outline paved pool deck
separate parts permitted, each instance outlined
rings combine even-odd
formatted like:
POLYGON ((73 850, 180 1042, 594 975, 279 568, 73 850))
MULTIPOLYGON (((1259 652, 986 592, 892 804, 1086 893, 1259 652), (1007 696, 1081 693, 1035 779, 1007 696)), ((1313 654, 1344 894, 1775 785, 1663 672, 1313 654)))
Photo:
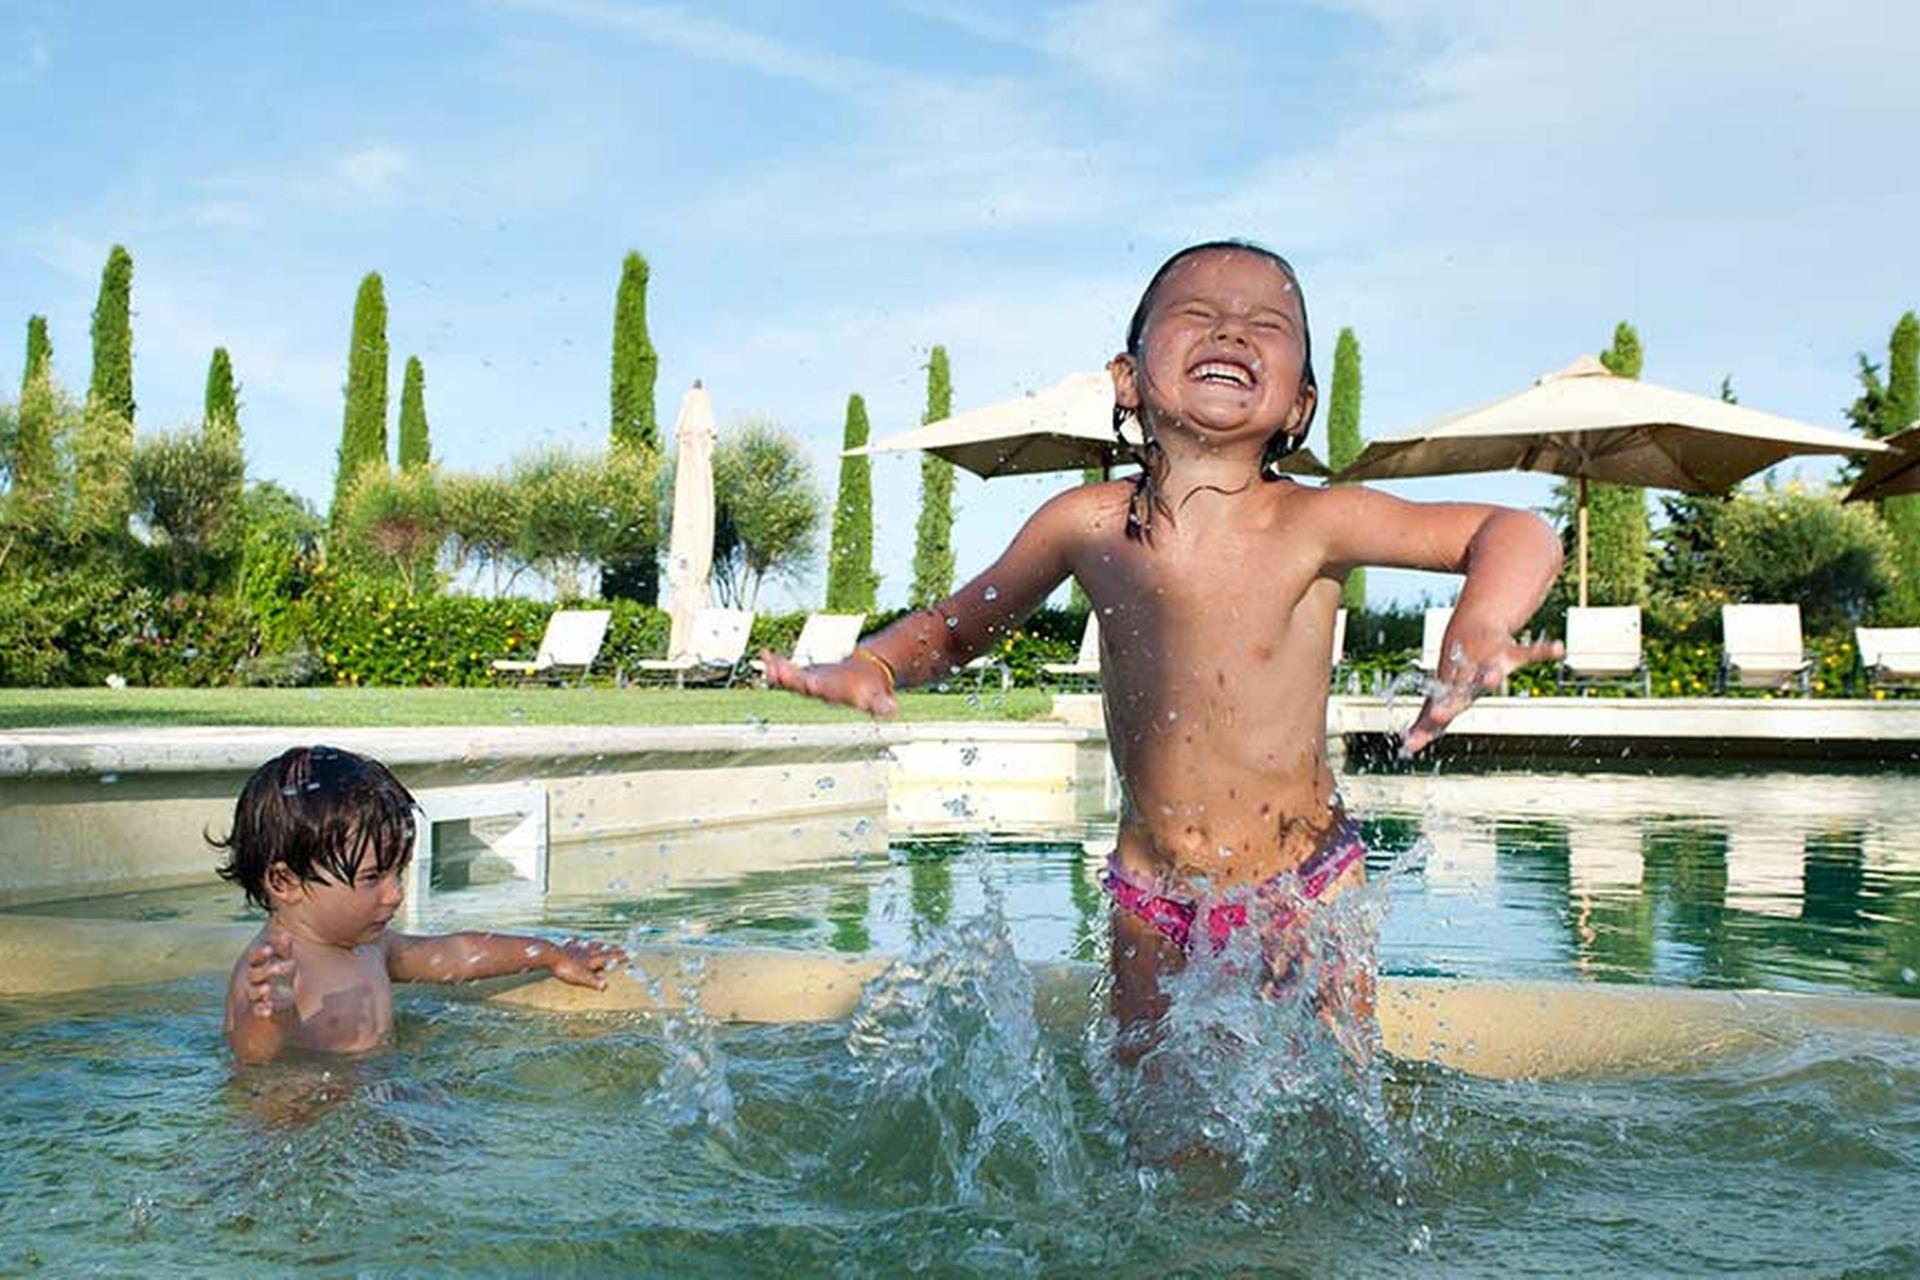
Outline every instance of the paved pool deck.
MULTIPOLYGON (((1486 697, 1479 700, 1454 722, 1436 750, 1441 755, 1519 756, 1578 759, 1626 754, 1650 758, 1767 758, 1920 763, 1920 702, 1794 698, 1684 698, 1486 697)), ((1412 721, 1419 707, 1417 698, 1335 696, 1328 701, 1328 739, 1375 753, 1388 751, 1392 739, 1412 721)), ((1067 723, 1098 726, 1101 715, 1098 693, 1056 696, 1055 714, 1067 723)))

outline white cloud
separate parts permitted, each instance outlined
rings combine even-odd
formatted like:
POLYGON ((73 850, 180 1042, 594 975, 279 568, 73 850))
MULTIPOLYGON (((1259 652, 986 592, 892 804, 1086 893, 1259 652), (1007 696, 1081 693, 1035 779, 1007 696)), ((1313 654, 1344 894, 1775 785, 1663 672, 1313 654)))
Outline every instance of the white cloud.
POLYGON ((767 38, 752 30, 675 6, 619 3, 615 0, 501 0, 503 6, 621 32, 645 41, 837 93, 851 94, 884 70, 872 64, 767 38))
POLYGON ((197 202, 187 206, 184 212, 186 219, 194 225, 211 229, 231 230, 252 228, 259 225, 259 218, 253 206, 245 200, 215 198, 197 202))
POLYGON ((391 196, 397 180, 410 169, 407 157, 395 148, 381 145, 370 145, 347 153, 339 158, 334 166, 336 175, 343 181, 364 195, 382 197, 391 196))

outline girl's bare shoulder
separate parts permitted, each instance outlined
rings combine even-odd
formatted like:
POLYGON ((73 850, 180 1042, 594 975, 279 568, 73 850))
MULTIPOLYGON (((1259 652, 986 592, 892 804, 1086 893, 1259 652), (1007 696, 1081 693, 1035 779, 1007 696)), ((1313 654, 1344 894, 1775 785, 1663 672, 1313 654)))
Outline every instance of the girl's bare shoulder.
POLYGON ((1048 500, 1033 516, 1032 525, 1060 538, 1098 537, 1110 533, 1123 533, 1133 487, 1130 479, 1086 483, 1065 491, 1048 500))

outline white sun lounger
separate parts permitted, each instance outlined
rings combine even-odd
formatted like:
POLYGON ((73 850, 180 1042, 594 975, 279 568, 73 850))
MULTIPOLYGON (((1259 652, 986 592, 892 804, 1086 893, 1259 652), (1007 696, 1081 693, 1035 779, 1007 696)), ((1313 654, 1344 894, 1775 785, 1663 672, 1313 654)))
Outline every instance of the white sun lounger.
POLYGON ((641 660, 629 672, 641 682, 670 680, 677 685, 696 684, 731 684, 745 654, 755 614, 749 610, 711 608, 701 610, 695 618, 686 652, 675 657, 641 660))
POLYGON ((1441 662, 1443 640, 1453 612, 1452 606, 1426 608, 1423 621, 1423 632, 1421 652, 1417 664, 1420 671, 1428 675, 1435 675, 1441 662))
POLYGON ((493 659, 490 669, 498 675, 527 681, 542 680, 557 683, 569 675, 575 675, 583 683, 599 653, 611 618, 611 610, 556 610, 549 618, 535 657, 531 660, 493 659))
MULTIPOLYGON (((867 615, 863 613, 853 614, 814 613, 807 616, 790 655, 793 662, 802 666, 818 665, 843 661, 851 655, 858 642, 867 615)), ((764 672, 764 665, 756 657, 751 664, 754 670, 764 672)))
POLYGON ((1792 685, 1805 693, 1811 661, 1803 646, 1799 605, 1795 604, 1745 604, 1722 606, 1725 683, 1742 688, 1784 689, 1792 685))
POLYGON ((1856 627, 1855 636, 1861 664, 1865 670, 1870 688, 1876 689, 1894 685, 1920 684, 1920 627, 1886 628, 1856 627))
POLYGON ((1069 663, 1043 663, 1041 669, 1044 676, 1066 682, 1080 682, 1097 683, 1100 675, 1100 637, 1097 613, 1090 609, 1076 661, 1069 663))
POLYGON ((1608 683, 1638 685, 1643 696, 1650 694, 1650 678, 1643 661, 1642 614, 1638 605, 1574 607, 1567 608, 1565 650, 1561 668, 1563 678, 1579 686, 1608 683))

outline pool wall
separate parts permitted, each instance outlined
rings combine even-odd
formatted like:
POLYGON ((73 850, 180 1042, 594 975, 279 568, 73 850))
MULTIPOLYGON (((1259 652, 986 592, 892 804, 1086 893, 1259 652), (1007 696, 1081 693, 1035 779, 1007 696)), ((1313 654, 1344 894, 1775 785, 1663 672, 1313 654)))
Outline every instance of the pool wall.
POLYGON ((741 872, 884 850, 896 835, 1053 829, 1110 815, 1113 791, 1104 739, 1097 730, 1064 725, 857 725, 633 728, 63 730, 0 734, 0 907, 208 882, 219 856, 205 838, 226 833, 241 784, 256 765, 291 746, 326 742, 386 761, 420 800, 439 838, 470 845, 476 815, 518 816, 531 792, 544 804, 545 888, 556 895, 727 879, 741 872))

